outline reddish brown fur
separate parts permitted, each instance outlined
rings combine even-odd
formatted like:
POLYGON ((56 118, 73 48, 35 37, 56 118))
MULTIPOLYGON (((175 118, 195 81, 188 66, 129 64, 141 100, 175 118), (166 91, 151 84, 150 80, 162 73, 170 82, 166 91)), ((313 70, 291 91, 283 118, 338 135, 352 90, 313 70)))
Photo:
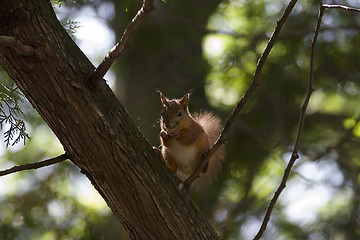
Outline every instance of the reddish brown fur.
MULTIPOLYGON (((192 117, 188 109, 189 94, 186 94, 183 98, 170 100, 160 93, 160 97, 162 104, 162 114, 160 126, 161 126, 160 140, 162 145, 161 154, 165 163, 172 172, 176 173, 181 180, 184 180, 191 175, 209 149, 214 144, 220 133, 221 129, 220 120, 211 113, 195 114, 195 117, 192 117), (174 157, 171 152, 177 153, 174 157)), ((223 148, 220 148, 209 161, 208 166, 204 169, 204 173, 201 177, 208 183, 212 178, 220 167, 223 156, 223 148)), ((198 179, 195 183, 200 182, 198 179)))

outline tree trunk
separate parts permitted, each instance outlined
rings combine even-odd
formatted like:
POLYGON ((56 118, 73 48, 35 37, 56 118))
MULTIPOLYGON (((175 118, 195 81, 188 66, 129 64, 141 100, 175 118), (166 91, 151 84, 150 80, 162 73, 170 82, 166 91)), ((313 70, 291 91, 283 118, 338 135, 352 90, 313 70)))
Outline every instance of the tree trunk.
POLYGON ((91 181, 113 212, 125 227, 133 239, 220 239, 215 231, 198 211, 186 192, 178 190, 179 181, 169 172, 149 145, 106 83, 102 80, 98 88, 94 90, 88 88, 85 82, 95 68, 68 35, 57 19, 49 2, 45 0, 0 0, 0 35, 14 37, 23 43, 33 47, 35 51, 32 56, 21 56, 13 48, 0 46, 0 63, 5 69, 33 106, 45 120, 56 135, 73 161, 91 181))

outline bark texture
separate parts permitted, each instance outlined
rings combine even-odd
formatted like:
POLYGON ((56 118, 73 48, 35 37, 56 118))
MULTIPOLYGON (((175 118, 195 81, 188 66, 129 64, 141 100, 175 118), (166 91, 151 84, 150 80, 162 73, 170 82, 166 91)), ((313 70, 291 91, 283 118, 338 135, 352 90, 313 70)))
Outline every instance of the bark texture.
POLYGON ((178 182, 165 167, 149 145, 106 83, 102 80, 97 90, 91 90, 85 85, 86 81, 95 68, 68 35, 57 19, 49 2, 45 0, 0 0, 0 35, 14 37, 21 42, 34 47, 34 55, 22 56, 9 46, 0 46, 0 63, 9 74, 33 106, 45 120, 61 142, 71 159, 87 176, 128 231, 133 239, 219 239, 217 234, 199 212, 186 193, 177 189, 178 182))

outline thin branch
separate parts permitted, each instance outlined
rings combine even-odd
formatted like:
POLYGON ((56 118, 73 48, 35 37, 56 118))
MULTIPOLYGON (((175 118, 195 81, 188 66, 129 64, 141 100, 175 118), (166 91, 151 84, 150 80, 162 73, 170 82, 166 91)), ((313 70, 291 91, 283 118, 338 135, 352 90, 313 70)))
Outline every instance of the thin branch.
POLYGON ((349 7, 341 5, 334 5, 326 4, 322 4, 323 9, 324 8, 333 9, 341 9, 351 11, 360 12, 360 9, 349 7))
POLYGON ((100 64, 95 70, 88 80, 88 84, 94 88, 97 84, 104 76, 110 68, 117 58, 118 59, 127 48, 130 47, 131 42, 135 34, 141 26, 148 15, 154 8, 154 0, 144 0, 141 9, 137 13, 125 30, 120 41, 111 49, 100 64))
POLYGON ((25 56, 29 56, 34 54, 34 48, 29 45, 24 44, 14 37, 10 36, 0 36, 0 46, 4 46, 13 48, 18 54, 25 56))
POLYGON ((343 6, 323 5, 321 4, 319 11, 316 28, 311 45, 311 56, 310 63, 309 78, 307 94, 301 108, 299 123, 297 134, 292 155, 288 164, 284 172, 284 176, 269 205, 262 224, 257 234, 253 240, 260 239, 264 232, 266 228, 268 222, 270 218, 271 213, 281 193, 286 186, 286 183, 289 176, 292 168, 295 162, 299 157, 298 153, 298 149, 300 142, 303 130, 304 123, 306 110, 312 93, 314 91, 313 87, 314 65, 314 55, 316 43, 320 30, 321 23, 325 7, 326 8, 340 8, 350 10, 348 7, 344 8, 343 6))
POLYGON ((66 160, 70 158, 69 157, 66 153, 59 156, 49 159, 41 161, 36 163, 32 163, 21 165, 15 166, 11 168, 4 170, 0 171, 0 176, 8 175, 9 174, 26 170, 28 170, 40 168, 46 166, 52 165, 66 160))
POLYGON ((221 146, 225 141, 227 135, 237 116, 256 88, 258 86, 261 79, 261 73, 262 69, 271 50, 274 45, 277 38, 283 26, 295 5, 298 0, 291 0, 287 6, 282 16, 278 21, 273 33, 269 40, 267 45, 263 53, 258 61, 257 67, 253 76, 252 82, 240 101, 237 104, 237 105, 233 110, 224 127, 221 134, 216 142, 190 177, 185 181, 184 186, 185 188, 189 188, 192 183, 198 178, 201 171, 206 165, 211 157, 221 146))

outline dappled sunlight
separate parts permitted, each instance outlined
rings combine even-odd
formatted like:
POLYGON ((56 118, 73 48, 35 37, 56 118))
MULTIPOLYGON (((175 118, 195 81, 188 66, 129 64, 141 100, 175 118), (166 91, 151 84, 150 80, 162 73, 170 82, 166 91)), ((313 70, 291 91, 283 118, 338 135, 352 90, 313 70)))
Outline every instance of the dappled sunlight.
POLYGON ((237 91, 233 88, 226 87, 222 86, 220 82, 215 80, 214 80, 206 86, 206 90, 209 97, 209 101, 215 106, 223 105, 227 106, 231 106, 235 105, 239 98, 239 96, 238 91, 237 91))
MULTIPOLYGON (((305 130, 303 136, 303 146, 306 150, 295 164, 295 169, 279 201, 277 210, 284 214, 283 222, 305 227, 318 223, 326 214, 325 208, 329 207, 328 211, 339 212, 341 199, 345 202, 343 206, 348 205, 353 197, 350 185, 345 186, 347 176, 340 167, 345 163, 342 150, 335 149, 348 139, 346 129, 356 137, 360 137, 359 113, 359 96, 358 79, 359 73, 352 68, 349 73, 339 74, 342 68, 346 68, 347 56, 359 31, 343 28, 344 22, 340 21, 338 13, 327 11, 322 26, 327 29, 320 33, 320 41, 315 58, 315 68, 314 91, 311 97, 307 113, 310 119, 305 120, 305 130), (343 120, 337 120, 338 116, 343 116, 343 120), (322 160, 315 161, 317 156, 322 160), (339 165, 335 161, 342 161, 339 165)), ((207 35, 203 41, 204 56, 210 65, 210 69, 206 79, 205 90, 210 104, 218 108, 231 109, 245 92, 256 68, 257 60, 265 47, 274 21, 269 20, 280 12, 284 5, 278 1, 259 1, 250 3, 243 1, 230 1, 226 4, 221 4, 217 10, 210 18, 208 24, 210 29, 217 29, 219 33, 207 35), (268 22, 264 23, 260 16, 266 16, 268 22)), ((288 116, 290 109, 299 109, 304 98, 310 62, 309 48, 313 31, 289 29, 282 33, 283 38, 276 43, 263 70, 264 84, 265 85, 251 105, 251 114, 259 113, 264 118, 271 118, 273 113, 275 117, 269 125, 273 127, 274 132, 269 131, 265 137, 269 142, 278 140, 275 128, 280 123, 287 122, 278 128, 289 132, 289 120, 281 117, 288 116), (269 112, 269 107, 276 109, 274 113, 269 112), (287 112, 282 112, 287 105, 287 112), (300 39, 295 37, 302 35, 300 39)), ((294 140, 290 138, 289 145, 280 147, 276 150, 269 151, 251 182, 251 191, 245 193, 246 186, 238 186, 242 184, 248 184, 245 179, 248 173, 245 169, 238 170, 231 164, 230 174, 232 178, 225 184, 221 201, 223 205, 241 203, 250 196, 255 197, 260 202, 265 199, 269 201, 280 182, 286 165, 291 156, 288 150, 294 140)), ((250 239, 255 233, 261 221, 248 215, 245 209, 240 219, 242 232, 254 229, 251 233, 242 235, 243 239, 250 239)), ((254 117, 248 125, 253 126, 238 134, 239 147, 241 137, 251 132, 251 137, 257 136, 262 121, 254 117)), ((219 223, 223 223, 233 214, 225 209, 219 208, 214 216, 219 223)), ((269 226, 270 236, 284 236, 287 240, 291 234, 281 232, 274 224, 269 226)), ((303 11, 310 11, 311 7, 303 2, 298 4, 294 11, 303 15, 303 11)), ((251 163, 252 155, 241 155, 246 149, 237 153, 251 163)), ((352 163, 357 162, 356 153, 349 153, 352 163)), ((277 146, 282 143, 274 142, 268 146, 277 146)), ((359 57, 355 55, 353 61, 358 62, 359 57)), ((297 115, 292 120, 295 127, 297 115)), ((247 121, 240 117, 242 121, 247 121)))
POLYGON ((320 163, 309 162, 305 162, 296 169, 296 176, 292 180, 288 182, 287 191, 283 198, 286 205, 285 209, 285 213, 291 222, 292 221, 301 224, 309 224, 317 220, 317 216, 320 208, 326 205, 335 198, 336 191, 334 188, 339 187, 343 184, 344 178, 334 162, 321 161, 320 163))
POLYGON ((269 199, 272 197, 272 194, 280 182, 285 165, 281 158, 280 152, 277 151, 272 154, 270 158, 266 159, 266 160, 262 167, 258 172, 258 176, 254 180, 252 188, 253 194, 257 196, 260 200, 264 198, 269 199))
POLYGON ((110 210, 101 196, 95 189, 91 184, 89 180, 84 176, 77 176, 72 178, 73 179, 72 184, 70 191, 72 196, 76 197, 76 199, 78 202, 86 207, 96 211, 103 215, 105 215, 110 214, 110 210))
MULTIPOLYGON (((258 62, 287 3, 281 0, 229 0, 204 4, 200 9, 196 2, 172 2, 160 1, 135 36, 129 47, 105 76, 114 91, 117 85, 122 96, 121 103, 151 144, 158 146, 160 107, 156 88, 172 97, 180 96, 190 89, 196 89, 191 96, 191 111, 213 111, 225 123, 234 107, 246 92, 253 78, 258 62)), ((359 239, 360 187, 360 81, 359 62, 360 54, 359 13, 326 9, 315 50, 313 91, 307 110, 297 158, 285 187, 274 208, 264 239, 296 240, 301 239, 359 239)), ((284 175, 284 171, 291 158, 299 123, 299 116, 308 85, 310 60, 310 45, 314 32, 319 5, 313 1, 299 1, 290 15, 278 37, 262 70, 258 86, 234 122, 225 141, 226 157, 221 170, 211 186, 190 194, 203 214, 223 239, 251 240, 261 225, 266 209, 284 175)), ((89 180, 69 159, 59 164, 0 177, 0 238, 19 239, 24 236, 30 239, 129 239, 121 234, 120 224, 102 197, 89 180)), ((54 7, 61 22, 71 20, 76 26, 75 33, 71 35, 84 53, 96 67, 121 37, 140 2, 128 3, 113 1, 69 1, 60 8, 54 7)), ((24 119, 30 139, 7 148, 3 142, 0 146, 0 170, 53 157, 64 153, 64 148, 43 120, 28 104, 24 109, 24 119)), ((340 2, 360 7, 359 0, 349 0, 340 2)), ((0 134, 10 127, 4 121, 0 134)), ((98 122, 91 123, 95 129, 102 123, 100 117, 98 122)), ((9 78, 1 69, 0 80, 9 78)), ((152 196, 155 204, 163 204, 152 196)), ((108 114, 117 114, 118 108, 108 114)), ((104 139, 113 145, 112 139, 104 139)), ((161 212, 166 220, 166 212, 161 212)))
POLYGON ((206 57, 210 59, 213 58, 218 58, 222 55, 220 54, 224 54, 224 51, 226 48, 225 44, 226 46, 225 40, 223 37, 214 35, 210 35, 204 38, 203 46, 205 55, 205 57, 206 57))

